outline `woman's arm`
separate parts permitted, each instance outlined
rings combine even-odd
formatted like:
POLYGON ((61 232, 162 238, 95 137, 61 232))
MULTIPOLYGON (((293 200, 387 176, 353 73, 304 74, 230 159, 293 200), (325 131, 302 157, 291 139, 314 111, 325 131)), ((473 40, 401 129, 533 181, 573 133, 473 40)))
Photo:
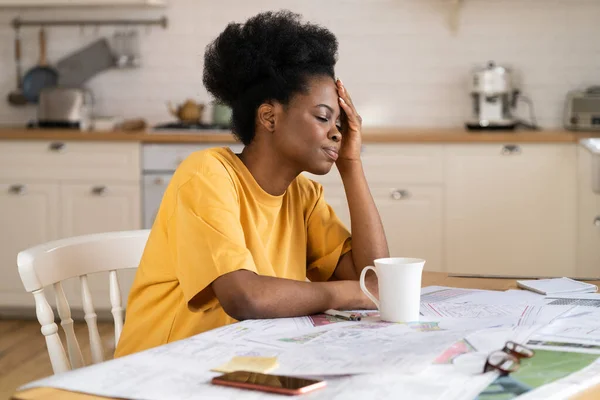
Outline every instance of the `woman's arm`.
POLYGON ((336 279, 358 279, 363 268, 369 265, 373 265, 373 259, 389 257, 389 250, 382 223, 368 186, 360 157, 362 120, 356 110, 348 93, 340 80, 338 82, 339 103, 343 111, 341 118, 342 124, 342 144, 336 164, 343 182, 348 203, 351 221, 352 243, 352 251, 345 254, 340 260, 335 272, 336 279))
MULTIPOLYGON (((374 305, 362 292, 357 281, 322 282, 306 282, 274 277, 263 276, 247 270, 239 270, 218 277, 211 285, 213 291, 226 313, 238 320, 251 319, 294 317, 316 314, 329 309, 375 309, 374 305)), ((194 298, 191 303, 193 306, 194 298)))

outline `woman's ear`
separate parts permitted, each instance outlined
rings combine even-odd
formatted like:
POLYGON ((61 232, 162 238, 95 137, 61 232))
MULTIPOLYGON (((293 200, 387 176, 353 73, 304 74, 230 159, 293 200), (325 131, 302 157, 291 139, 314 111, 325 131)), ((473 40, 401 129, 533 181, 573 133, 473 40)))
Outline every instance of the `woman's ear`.
POLYGON ((262 126, 269 132, 274 132, 275 128, 275 112, 274 105, 270 103, 264 103, 259 106, 257 113, 257 122, 262 126))

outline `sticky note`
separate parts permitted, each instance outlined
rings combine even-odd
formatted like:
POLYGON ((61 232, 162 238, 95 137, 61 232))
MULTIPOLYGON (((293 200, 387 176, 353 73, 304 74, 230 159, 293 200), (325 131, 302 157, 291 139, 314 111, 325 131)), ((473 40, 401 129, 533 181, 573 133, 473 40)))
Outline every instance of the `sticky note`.
POLYGON ((226 373, 239 370, 262 373, 266 373, 278 367, 277 357, 261 357, 239 356, 235 356, 228 362, 218 367, 211 369, 212 371, 226 373))

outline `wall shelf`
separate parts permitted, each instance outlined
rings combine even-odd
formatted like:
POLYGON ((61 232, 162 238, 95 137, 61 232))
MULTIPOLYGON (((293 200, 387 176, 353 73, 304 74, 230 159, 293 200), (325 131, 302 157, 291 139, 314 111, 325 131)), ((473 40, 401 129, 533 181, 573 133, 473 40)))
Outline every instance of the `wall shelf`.
POLYGON ((53 8, 60 7, 65 8, 74 7, 94 7, 117 6, 133 6, 156 7, 166 7, 166 0, 0 0, 0 8, 53 8))

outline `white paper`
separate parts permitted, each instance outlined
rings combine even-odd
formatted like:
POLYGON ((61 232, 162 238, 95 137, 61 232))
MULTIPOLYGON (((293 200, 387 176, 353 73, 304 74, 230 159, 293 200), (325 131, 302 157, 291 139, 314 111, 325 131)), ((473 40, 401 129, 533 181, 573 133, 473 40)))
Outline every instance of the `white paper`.
POLYGON ((422 289, 421 292, 421 303, 431 303, 446 302, 466 296, 474 293, 483 292, 488 292, 477 289, 469 289, 448 287, 438 286, 430 286, 422 289))
POLYGON ((550 306, 547 305, 543 306, 526 306, 520 316, 517 324, 520 326, 532 326, 537 325, 542 326, 548 324, 573 308, 573 306, 550 306))
POLYGON ((285 332, 301 331, 317 326, 312 317, 299 317, 297 318, 263 319, 259 320, 247 320, 239 324, 230 324, 207 332, 203 334, 203 339, 229 342, 234 341, 245 340, 253 336, 275 334, 285 332))
POLYGON ((521 314, 527 306, 513 306, 505 305, 483 304, 460 304, 441 302, 443 303, 421 303, 421 314, 426 317, 443 318, 495 318, 521 314))
POLYGON ((328 329, 324 327, 291 335, 278 335, 252 338, 258 344, 285 349, 279 359, 280 366, 274 373, 312 375, 332 375, 366 373, 372 373, 393 370, 397 372, 416 373, 424 369, 443 351, 465 335, 465 330, 452 330, 439 328, 436 324, 427 322, 408 325, 381 322, 375 323, 359 322, 328 329))
POLYGON ((325 390, 314 393, 305 397, 310 399, 353 400, 377 399, 388 400, 406 399, 417 400, 458 400, 473 399, 496 378, 493 374, 480 374, 476 376, 471 376, 459 373, 451 366, 431 366, 425 371, 417 375, 403 375, 387 373, 359 375, 329 380, 328 386, 325 390))
POLYGON ((600 310, 587 307, 573 307, 569 311, 554 319, 549 323, 543 326, 532 335, 529 342, 534 348, 560 349, 567 351, 600 354, 600 310))
POLYGON ((581 282, 565 277, 560 278, 539 279, 527 280, 517 280, 518 286, 539 293, 549 295, 556 294, 573 293, 577 292, 582 293, 592 293, 597 291, 597 286, 583 282, 581 282))
MULTIPOLYGON (((395 359, 407 364, 418 363, 425 353, 422 348, 413 352, 420 353, 416 358, 411 354, 404 355, 392 349, 387 349, 376 357, 371 352, 350 346, 329 347, 329 352, 315 346, 309 351, 290 352, 286 353, 273 349, 238 343, 223 343, 203 340, 201 335, 139 353, 46 378, 25 387, 47 386, 111 397, 152 400, 169 398, 186 399, 246 399, 281 398, 281 396, 260 392, 221 387, 210 384, 210 379, 219 374, 211 372, 209 368, 220 364, 236 355, 278 356, 279 362, 285 367, 295 365, 304 372, 313 363, 324 362, 331 366, 338 362, 347 363, 358 358, 365 362, 386 364, 395 359)), ((412 399, 460 399, 466 392, 477 393, 476 381, 482 389, 488 384, 482 380, 489 377, 471 377, 457 374, 450 381, 448 373, 434 377, 430 373, 411 375, 392 373, 388 371, 372 375, 359 375, 348 377, 329 377, 327 388, 308 396, 312 398, 363 399, 368 394, 367 398, 396 399, 401 394, 412 399)), ((434 347, 453 341, 455 337, 444 336, 447 332, 426 339, 434 347)))

